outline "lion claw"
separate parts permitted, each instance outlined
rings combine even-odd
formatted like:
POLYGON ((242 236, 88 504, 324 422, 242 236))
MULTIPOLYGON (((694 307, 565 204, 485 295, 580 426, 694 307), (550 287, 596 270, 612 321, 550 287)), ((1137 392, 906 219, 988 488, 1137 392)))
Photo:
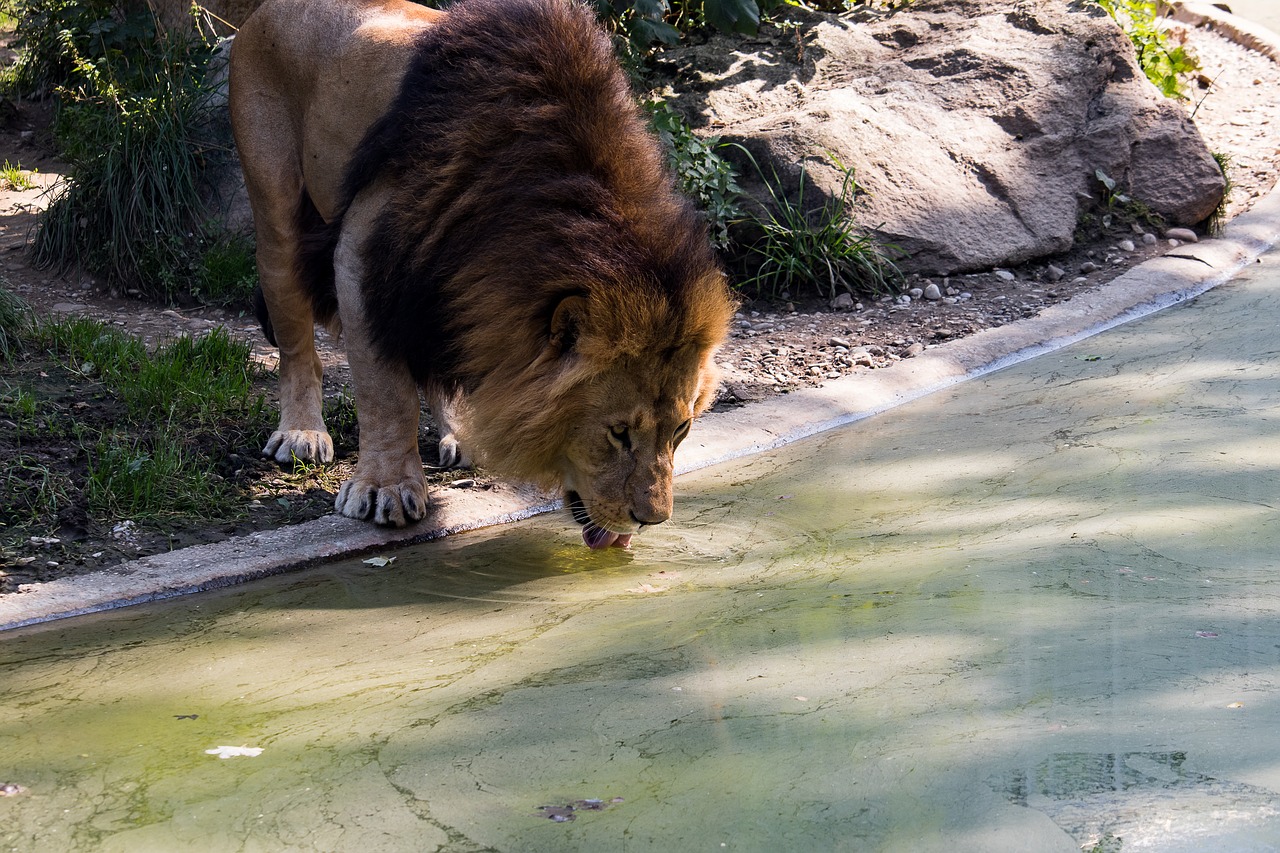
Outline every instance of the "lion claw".
POLYGON ((440 439, 438 451, 439 467, 443 469, 464 469, 473 467, 471 460, 455 436, 451 432, 440 439))
POLYGON ((281 464, 288 464, 295 461, 326 464, 334 460, 334 449, 332 439, 328 432, 320 430, 277 430, 272 433, 262 451, 264 457, 271 458, 281 464))
POLYGON ((335 509, 339 514, 359 520, 371 520, 380 525, 392 527, 402 527, 422 519, 426 515, 427 501, 425 482, 403 482, 395 485, 379 487, 362 478, 353 477, 342 484, 335 500, 335 509))

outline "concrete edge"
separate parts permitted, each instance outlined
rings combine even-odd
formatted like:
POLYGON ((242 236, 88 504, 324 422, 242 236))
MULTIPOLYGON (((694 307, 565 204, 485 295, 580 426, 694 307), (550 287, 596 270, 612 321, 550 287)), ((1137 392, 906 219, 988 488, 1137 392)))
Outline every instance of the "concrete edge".
MULTIPOLYGON (((1280 241, 1280 188, 1274 188, 1248 212, 1233 219, 1218 238, 1185 246, 1135 267, 1102 288, 1048 308, 1039 315, 929 348, 921 355, 886 368, 846 377, 780 397, 702 418, 681 450, 677 474, 764 452, 825 431, 858 421, 957 384, 1062 348, 1122 324, 1185 301, 1231 279, 1280 241)), ((383 549, 428 541, 461 532, 512 522, 561 508, 560 498, 530 487, 503 484, 490 490, 445 488, 434 491, 428 517, 412 527, 392 530, 334 515, 306 523, 143 558, 86 575, 26 586, 0 598, 0 631, 220 588, 383 549)), ((1179 19, 1197 25, 1209 24, 1225 35, 1280 62, 1280 37, 1205 3, 1182 3, 1175 6, 1179 19)))

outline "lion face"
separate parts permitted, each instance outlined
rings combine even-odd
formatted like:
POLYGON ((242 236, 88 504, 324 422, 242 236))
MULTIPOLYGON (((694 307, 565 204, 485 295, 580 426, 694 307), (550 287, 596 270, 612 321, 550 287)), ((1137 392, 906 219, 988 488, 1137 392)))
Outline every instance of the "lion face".
POLYGON ((690 431, 693 419, 710 405, 717 379, 709 354, 699 360, 697 353, 689 353, 661 365, 627 359, 580 387, 578 415, 566 436, 561 459, 560 479, 565 491, 565 505, 583 529, 584 543, 593 548, 629 545, 632 535, 669 519, 673 508, 674 452, 690 431))

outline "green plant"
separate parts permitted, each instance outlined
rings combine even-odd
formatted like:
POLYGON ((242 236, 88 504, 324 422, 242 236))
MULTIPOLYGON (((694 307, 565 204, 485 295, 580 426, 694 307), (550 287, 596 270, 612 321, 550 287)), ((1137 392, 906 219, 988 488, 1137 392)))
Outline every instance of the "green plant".
POLYGON ((852 212, 858 188, 851 168, 845 167, 832 152, 827 157, 842 176, 840 189, 813 206, 806 206, 805 195, 810 179, 806 167, 801 166, 795 200, 788 197, 775 170, 771 169, 772 177, 766 176, 750 152, 737 145, 749 158, 764 184, 771 203, 764 207, 764 214, 750 214, 748 223, 762 234, 749 249, 749 259, 759 264, 757 273, 742 284, 776 298, 783 292, 797 293, 805 287, 832 298, 842 289, 852 293, 880 294, 889 292, 901 279, 901 274, 882 246, 856 226, 852 212))
POLYGON ((191 291, 204 303, 226 305, 237 303, 247 304, 258 282, 258 278, 253 241, 248 237, 209 230, 199 243, 200 250, 191 291))
POLYGON ((1231 176, 1232 161, 1229 154, 1218 152, 1212 152, 1212 156, 1223 174, 1225 183, 1222 197, 1219 203, 1208 219, 1207 225, 1209 233, 1216 234, 1220 232, 1226 220, 1226 212, 1234 185, 1231 176))
POLYGON ((1155 0, 1091 0, 1103 9, 1120 25, 1135 47, 1139 64, 1147 78, 1167 97, 1184 98, 1185 92, 1182 76, 1199 69, 1199 62, 1181 45, 1170 44, 1167 32, 1160 22, 1160 11, 1164 4, 1155 0))
POLYGON ((738 185, 736 172, 731 164, 716 152, 721 144, 718 137, 703 139, 694 134, 682 116, 664 102, 648 102, 644 105, 650 116, 651 125, 667 152, 669 165, 675 173, 683 192, 694 201, 703 212, 707 222, 712 244, 718 249, 725 249, 730 244, 729 225, 744 214, 740 204, 742 191, 738 185))
POLYGON ((24 334, 30 323, 30 312, 24 302, 4 288, 0 286, 0 362, 7 361, 18 352, 22 345, 24 334))
POLYGON ((1109 229, 1118 223, 1142 223, 1158 228, 1163 227, 1163 219, 1144 203, 1119 190, 1118 182, 1099 168, 1094 174, 1101 187, 1102 210, 1099 222, 1104 229, 1109 229))
MULTIPOLYGON (((61 101, 54 132, 70 168, 38 224, 31 249, 37 267, 64 269, 77 264, 106 277, 110 285, 152 296, 173 297, 198 265, 193 259, 194 213, 199 210, 201 170, 209 150, 200 133, 209 108, 205 70, 212 48, 197 32, 158 31, 149 9, 118 14, 109 3, 54 3, 52 7, 65 15, 79 9, 48 50, 52 51, 43 77, 52 79, 61 101)), ((43 20, 49 16, 30 12, 31 20, 43 20)))
POLYGON ((0 189, 21 191, 33 189, 37 186, 31 177, 31 173, 24 170, 17 164, 12 164, 6 159, 0 169, 0 189))

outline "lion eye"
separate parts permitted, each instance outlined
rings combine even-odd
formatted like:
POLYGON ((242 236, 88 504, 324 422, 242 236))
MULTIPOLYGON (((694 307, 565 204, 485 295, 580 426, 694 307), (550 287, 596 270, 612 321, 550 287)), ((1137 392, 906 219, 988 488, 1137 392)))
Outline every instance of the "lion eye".
POLYGON ((673 447, 678 446, 688 434, 691 424, 691 420, 687 420, 677 427, 673 435, 673 447))
POLYGON ((611 442, 621 449, 631 449, 631 443, 628 426, 623 425, 618 426, 614 426, 609 429, 609 435, 611 442))

